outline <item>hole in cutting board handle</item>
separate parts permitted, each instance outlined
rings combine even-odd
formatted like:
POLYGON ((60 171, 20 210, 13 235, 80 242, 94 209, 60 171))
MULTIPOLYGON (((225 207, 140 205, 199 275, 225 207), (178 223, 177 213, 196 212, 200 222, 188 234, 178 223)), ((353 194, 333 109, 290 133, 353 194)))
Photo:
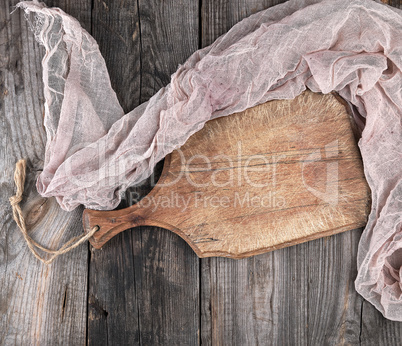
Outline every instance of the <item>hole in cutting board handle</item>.
POLYGON ((99 249, 113 237, 119 233, 132 228, 140 226, 153 226, 165 228, 174 231, 174 227, 168 224, 154 220, 149 217, 153 212, 136 204, 124 209, 108 211, 100 211, 88 209, 85 209, 83 213, 83 225, 85 233, 89 233, 92 228, 98 225, 99 229, 89 240, 89 241, 94 248, 99 249))
MULTIPOLYGON (((89 209, 85 209, 83 213, 83 227, 85 233, 89 233, 94 226, 98 226, 99 230, 88 240, 94 248, 99 249, 108 241, 113 237, 123 231, 139 226, 152 226, 161 227, 172 231, 176 231, 176 228, 167 223, 154 220, 152 210, 149 208, 144 208, 138 203, 126 208, 117 210, 103 211, 89 209)), ((150 192, 144 197, 150 197, 157 193, 158 193, 158 183, 163 182, 166 177, 170 162, 170 154, 165 159, 160 161, 155 168, 156 176, 156 184, 150 192), (160 169, 163 172, 159 173, 160 169)))

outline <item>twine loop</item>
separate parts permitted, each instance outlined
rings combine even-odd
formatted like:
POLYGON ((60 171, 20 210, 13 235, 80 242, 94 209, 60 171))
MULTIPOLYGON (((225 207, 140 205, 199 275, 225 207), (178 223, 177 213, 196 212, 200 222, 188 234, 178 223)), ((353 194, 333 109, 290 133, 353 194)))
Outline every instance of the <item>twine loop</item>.
POLYGON ((72 250, 90 238, 99 230, 99 226, 94 226, 90 232, 72 238, 63 245, 57 250, 52 250, 42 246, 29 236, 26 225, 20 205, 23 198, 24 187, 26 176, 26 160, 22 159, 16 163, 14 175, 14 179, 17 190, 15 195, 9 198, 13 213, 13 218, 18 226, 23 235, 28 247, 35 257, 43 263, 48 264, 52 263, 57 257, 72 250), (52 254, 47 260, 45 257, 40 255, 37 249, 38 249, 48 254, 52 254))

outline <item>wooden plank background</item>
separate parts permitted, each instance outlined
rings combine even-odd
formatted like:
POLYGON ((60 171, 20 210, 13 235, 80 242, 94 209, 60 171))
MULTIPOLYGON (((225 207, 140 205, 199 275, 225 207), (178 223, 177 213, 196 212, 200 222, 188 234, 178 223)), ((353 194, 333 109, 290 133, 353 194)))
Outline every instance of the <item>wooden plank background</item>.
MULTIPOLYGON (((199 259, 182 239, 168 231, 152 227, 141 227, 118 235, 101 250, 95 251, 84 245, 59 258, 50 266, 44 266, 31 255, 12 218, 8 199, 14 192, 12 177, 15 162, 22 157, 29 159, 29 172, 23 208, 32 236, 50 247, 58 247, 73 235, 81 234, 81 208, 69 214, 62 211, 53 199, 43 199, 35 192, 35 178, 43 166, 45 135, 42 125, 43 97, 40 62, 44 52, 34 39, 20 10, 10 15, 17 0, 0 0, 0 182, 1 186, 0 273, 0 345, 108 344, 123 345, 183 344, 254 345, 336 345, 341 344, 402 345, 402 323, 385 320, 378 311, 355 292, 356 254, 361 230, 356 230, 241 260, 218 258, 199 259)), ((57 6, 75 17, 97 40, 108 67, 113 86, 126 112, 147 100, 169 81, 171 73, 194 51, 209 44, 241 19, 281 1, 263 0, 146 0, 48 0, 48 6, 57 6)), ((129 192, 121 207, 127 206, 150 191, 160 169, 160 164, 154 176, 129 192)), ((401 0, 392 0, 391 5, 401 8, 401 0)))

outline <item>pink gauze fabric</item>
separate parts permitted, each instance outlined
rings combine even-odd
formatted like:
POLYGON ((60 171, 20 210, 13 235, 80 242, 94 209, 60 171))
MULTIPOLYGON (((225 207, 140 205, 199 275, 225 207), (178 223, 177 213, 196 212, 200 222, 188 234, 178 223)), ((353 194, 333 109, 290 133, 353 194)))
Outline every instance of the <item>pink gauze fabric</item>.
POLYGON ((372 191, 372 209, 359 245, 357 278, 355 284, 357 291, 389 319, 402 321, 402 77, 402 11, 371 0, 340 0, 326 1, 305 0, 288 2, 255 14, 242 21, 208 47, 195 52, 173 75, 170 84, 163 88, 147 102, 125 115, 112 89, 106 66, 95 41, 75 19, 56 8, 49 8, 37 2, 22 2, 16 6, 37 14, 33 27, 37 40, 47 48, 43 61, 43 75, 45 95, 45 123, 47 139, 44 169, 37 181, 37 190, 45 197, 55 196, 63 209, 71 210, 81 204, 94 209, 114 209, 128 186, 138 183, 151 174, 154 165, 175 148, 179 147, 208 120, 238 112, 272 99, 292 99, 307 88, 324 94, 335 90, 356 109, 355 120, 363 131, 359 144, 363 159, 365 174, 372 191))

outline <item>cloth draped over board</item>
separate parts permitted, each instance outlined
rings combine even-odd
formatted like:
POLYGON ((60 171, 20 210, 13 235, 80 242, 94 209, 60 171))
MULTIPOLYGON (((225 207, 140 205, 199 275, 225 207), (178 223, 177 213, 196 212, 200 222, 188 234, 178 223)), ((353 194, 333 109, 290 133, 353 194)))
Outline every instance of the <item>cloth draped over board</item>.
POLYGON ((357 263, 358 273, 355 283, 356 290, 387 318, 402 321, 402 40, 402 11, 372 0, 292 0, 252 15, 243 20, 209 46, 195 52, 171 77, 171 83, 157 92, 151 99, 125 115, 111 86, 105 62, 94 39, 80 25, 78 21, 57 8, 48 8, 40 2, 21 2, 16 6, 36 15, 31 25, 37 40, 47 49, 42 63, 45 100, 44 123, 47 135, 44 168, 37 181, 37 189, 44 198, 54 196, 63 209, 71 210, 82 204, 88 208, 106 210, 116 208, 124 190, 150 176, 156 163, 181 145, 210 119, 235 113, 274 99, 292 99, 308 88, 315 92, 327 93, 335 91, 352 106, 355 120, 361 131, 359 146, 362 155, 365 175, 372 192, 372 209, 359 244, 357 263))

